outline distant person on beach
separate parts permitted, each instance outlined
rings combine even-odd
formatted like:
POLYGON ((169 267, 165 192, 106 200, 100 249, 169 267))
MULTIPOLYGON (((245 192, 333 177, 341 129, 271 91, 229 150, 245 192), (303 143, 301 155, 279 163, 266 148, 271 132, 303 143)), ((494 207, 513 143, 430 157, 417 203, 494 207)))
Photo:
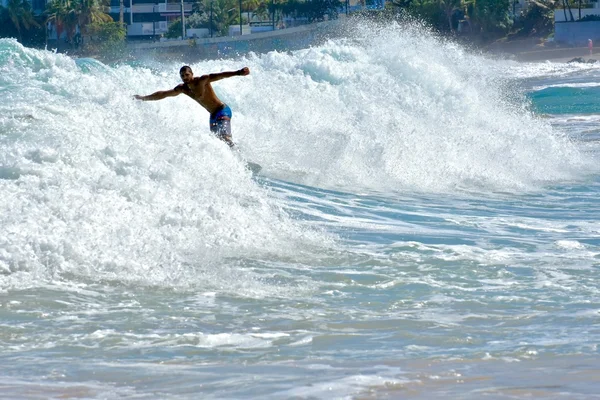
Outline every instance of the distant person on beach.
POLYGON ((589 55, 591 56, 593 53, 593 43, 592 39, 588 39, 588 43, 589 55))
POLYGON ((210 131, 226 143, 231 147, 235 146, 232 140, 231 127, 232 110, 218 98, 213 89, 211 83, 225 78, 229 78, 235 76, 245 76, 250 73, 249 68, 244 66, 241 70, 207 74, 199 77, 194 77, 191 67, 187 66, 183 66, 180 70, 180 76, 183 82, 171 90, 159 91, 146 96, 136 95, 133 98, 144 101, 152 101, 161 100, 167 97, 172 97, 184 94, 190 97, 198 103, 210 113, 210 131))

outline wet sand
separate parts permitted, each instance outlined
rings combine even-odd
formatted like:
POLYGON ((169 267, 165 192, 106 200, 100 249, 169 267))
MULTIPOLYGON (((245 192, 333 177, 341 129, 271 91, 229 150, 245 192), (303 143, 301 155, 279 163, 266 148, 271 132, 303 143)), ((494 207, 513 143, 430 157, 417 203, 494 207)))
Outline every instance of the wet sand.
POLYGON ((593 50, 591 56, 588 47, 563 47, 545 48, 541 46, 533 48, 525 49, 504 49, 500 50, 496 49, 491 51, 491 53, 504 58, 513 59, 517 61, 528 62, 548 62, 546 61, 561 63, 568 62, 578 58, 582 59, 586 62, 591 59, 594 60, 600 60, 600 47, 593 50))
POLYGON ((597 388, 600 383, 598 359, 592 355, 546 355, 542 354, 520 359, 485 358, 478 360, 456 359, 450 360, 413 360, 390 362, 391 366, 397 367, 404 372, 395 381, 391 380, 382 386, 375 385, 370 388, 370 392, 355 397, 359 399, 395 399, 400 398, 417 400, 446 399, 560 399, 581 400, 600 399, 597 388))
POLYGON ((600 49, 595 49, 590 56, 589 48, 581 47, 574 48, 570 47, 568 48, 562 48, 544 49, 520 52, 514 54, 514 58, 519 61, 536 62, 544 62, 548 61, 555 62, 568 62, 576 58, 580 58, 586 61, 590 59, 600 59, 600 49))

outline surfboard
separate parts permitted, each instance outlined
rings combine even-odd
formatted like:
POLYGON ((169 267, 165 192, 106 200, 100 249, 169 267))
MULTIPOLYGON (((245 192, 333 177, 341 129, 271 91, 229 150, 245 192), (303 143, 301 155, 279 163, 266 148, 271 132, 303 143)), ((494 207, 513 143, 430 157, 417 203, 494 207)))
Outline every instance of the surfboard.
POLYGON ((249 161, 245 158, 240 150, 240 149, 236 144, 236 146, 232 148, 232 150, 236 156, 240 161, 244 163, 245 167, 254 175, 258 174, 262 169, 261 165, 257 163, 249 161))
POLYGON ((262 166, 256 163, 252 162, 246 161, 246 168, 252 172, 253 174, 257 174, 262 170, 262 166))

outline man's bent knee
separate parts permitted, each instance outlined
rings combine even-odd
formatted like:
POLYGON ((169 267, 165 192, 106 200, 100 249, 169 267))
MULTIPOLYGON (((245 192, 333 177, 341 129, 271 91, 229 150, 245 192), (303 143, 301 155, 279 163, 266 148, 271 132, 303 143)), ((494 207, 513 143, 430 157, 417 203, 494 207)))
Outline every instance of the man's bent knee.
POLYGON ((230 135, 218 135, 218 138, 223 141, 227 143, 230 147, 233 147, 235 145, 233 141, 232 140, 232 136, 230 135))

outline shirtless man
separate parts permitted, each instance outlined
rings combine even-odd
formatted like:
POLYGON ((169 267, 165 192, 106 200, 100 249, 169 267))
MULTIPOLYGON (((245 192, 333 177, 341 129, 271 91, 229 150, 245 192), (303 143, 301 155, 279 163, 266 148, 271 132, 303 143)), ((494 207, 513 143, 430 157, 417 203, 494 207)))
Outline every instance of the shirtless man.
POLYGON ((161 100, 167 97, 173 97, 181 94, 185 94, 194 100, 207 110, 210 114, 210 131, 214 133, 218 138, 226 142, 231 147, 235 146, 232 140, 230 120, 232 116, 231 109, 217 97, 210 83, 226 78, 237 76, 244 76, 250 73, 247 67, 234 71, 215 73, 194 77, 192 70, 189 66, 183 66, 180 70, 180 76, 183 82, 173 89, 164 91, 159 91, 145 96, 135 95, 133 98, 144 101, 152 101, 161 100))

